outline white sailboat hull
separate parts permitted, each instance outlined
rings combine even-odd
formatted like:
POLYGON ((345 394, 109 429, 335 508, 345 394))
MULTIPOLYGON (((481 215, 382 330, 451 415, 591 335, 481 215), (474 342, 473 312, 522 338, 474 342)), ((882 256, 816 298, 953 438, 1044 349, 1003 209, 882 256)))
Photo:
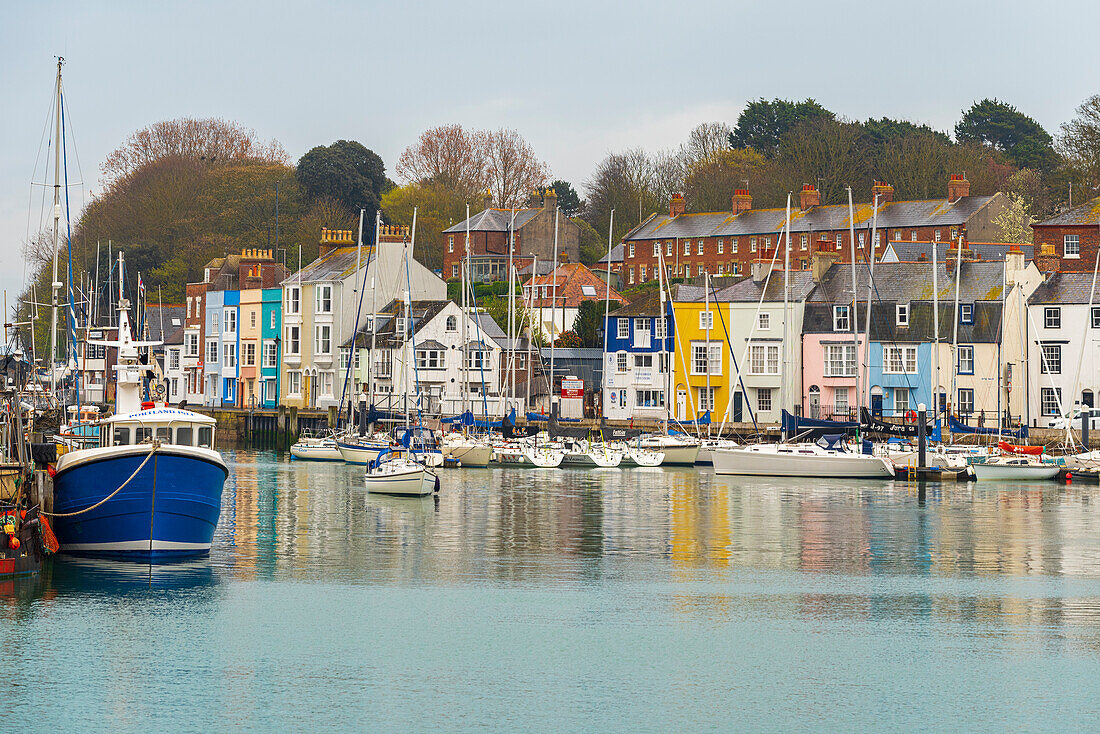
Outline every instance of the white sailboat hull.
POLYGON ((1006 464, 994 462, 972 464, 972 468, 978 481, 1003 481, 1007 480, 1024 481, 1039 481, 1052 479, 1057 476, 1060 467, 1053 464, 1034 464, 1030 463, 1018 464, 1006 464))
POLYGON ((365 484, 367 491, 374 493, 402 496, 424 496, 432 494, 435 488, 436 476, 422 466, 402 470, 376 473, 370 472, 366 475, 365 484))
POLYGON ((561 464, 565 466, 585 468, 614 468, 621 465, 623 458, 623 454, 616 452, 604 452, 603 451, 568 451, 564 453, 561 464))
POLYGON ((815 451, 795 447, 789 451, 772 448, 745 447, 735 449, 717 448, 712 451, 715 474, 817 478, 847 478, 892 479, 894 475, 893 465, 888 460, 881 457, 850 453, 815 451))
POLYGON ((365 465, 378 458, 381 453, 389 448, 388 446, 380 443, 374 444, 352 444, 339 441, 338 445, 339 451, 344 461, 350 464, 365 465))
POLYGON ((448 445, 444 444, 444 452, 458 461, 465 467, 487 467, 492 457, 492 447, 487 444, 458 444, 448 445))
POLYGON ((299 442, 291 446, 290 451, 291 455, 296 459, 314 461, 343 461, 343 455, 334 441, 330 444, 308 443, 303 443, 299 442))

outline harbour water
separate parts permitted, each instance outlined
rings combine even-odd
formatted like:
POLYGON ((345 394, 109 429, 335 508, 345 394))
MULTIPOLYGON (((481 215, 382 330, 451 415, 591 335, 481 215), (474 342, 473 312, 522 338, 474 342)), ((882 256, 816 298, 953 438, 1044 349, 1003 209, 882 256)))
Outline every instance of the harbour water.
POLYGON ((176 565, 150 566, 60 558, 43 575, 0 586, 0 636, 6 673, 0 720, 32 731, 287 730, 716 730, 839 729, 1084 730, 1100 719, 1100 487, 1072 485, 944 485, 919 500, 914 486, 898 482, 820 482, 716 477, 706 469, 565 470, 467 469, 444 471, 438 499, 393 499, 369 495, 361 488, 362 467, 291 462, 272 453, 234 453, 211 558, 176 565))

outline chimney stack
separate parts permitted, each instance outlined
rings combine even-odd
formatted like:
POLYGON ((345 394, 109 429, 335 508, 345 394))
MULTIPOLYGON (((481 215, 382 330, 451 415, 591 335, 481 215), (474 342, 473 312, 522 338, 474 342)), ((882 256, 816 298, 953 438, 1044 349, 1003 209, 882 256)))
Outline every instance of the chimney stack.
POLYGON ((1034 255, 1033 261, 1040 272, 1046 274, 1058 271, 1060 268, 1061 261, 1054 244, 1046 243, 1034 245, 1037 249, 1034 255))
POLYGON ((323 257, 339 247, 344 246, 350 246, 355 244, 354 234, 352 230, 339 230, 322 228, 320 241, 319 256, 323 257))
POLYGON ((751 210, 752 204, 752 197, 747 189, 736 189, 731 199, 732 205, 732 214, 737 215, 743 212, 751 210))
POLYGON ((548 188, 544 190, 543 199, 543 208, 552 211, 557 207, 557 195, 553 188, 548 188))
POLYGON ((1019 276, 1023 273, 1025 266, 1025 260, 1024 255, 1019 245, 1013 244, 1006 255, 1005 262, 1006 273, 1005 274, 1006 280, 1009 285, 1014 285, 1018 280, 1019 276))
POLYGON ((872 191, 872 203, 874 203, 876 194, 878 197, 878 204, 881 205, 892 202, 894 197, 894 187, 883 181, 877 181, 873 184, 872 191))
POLYGON ((963 174, 951 174, 948 184, 947 197, 948 203, 953 203, 963 197, 969 196, 970 192, 970 182, 964 178, 963 174))
POLYGON ((669 217, 674 218, 685 213, 686 211, 686 204, 683 195, 679 193, 676 193, 671 196, 669 207, 669 217))
POLYGON ((820 193, 813 184, 804 184, 800 196, 800 207, 803 212, 809 209, 820 205, 820 193))
POLYGON ((813 284, 820 283, 824 276, 832 265, 840 260, 840 255, 829 247, 828 242, 823 242, 811 253, 811 275, 813 284))
POLYGON ((492 208, 492 197, 491 190, 487 189, 483 195, 483 210, 492 208))
POLYGON ((542 195, 539 189, 535 188, 531 193, 528 200, 527 207, 533 209, 537 209, 542 207, 543 203, 542 195))

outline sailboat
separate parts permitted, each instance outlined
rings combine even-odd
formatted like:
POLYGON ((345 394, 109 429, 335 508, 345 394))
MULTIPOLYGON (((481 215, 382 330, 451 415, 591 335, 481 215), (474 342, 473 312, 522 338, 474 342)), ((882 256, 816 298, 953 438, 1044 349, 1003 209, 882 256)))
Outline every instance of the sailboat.
MULTIPOLYGON (((55 532, 63 552, 109 555, 140 560, 170 559, 208 553, 220 515, 221 495, 229 468, 215 448, 216 420, 201 414, 141 400, 147 366, 140 363, 139 349, 160 343, 135 341, 131 335, 127 299, 122 297, 120 279, 118 339, 114 341, 92 341, 88 344, 117 348, 115 415, 100 423, 98 446, 66 452, 57 461, 54 483, 55 532)), ((123 273, 122 254, 118 265, 123 273)))

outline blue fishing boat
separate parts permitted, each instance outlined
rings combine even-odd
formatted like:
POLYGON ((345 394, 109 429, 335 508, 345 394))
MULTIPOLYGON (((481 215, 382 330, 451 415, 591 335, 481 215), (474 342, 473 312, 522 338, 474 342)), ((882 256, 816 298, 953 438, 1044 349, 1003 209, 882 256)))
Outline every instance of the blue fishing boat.
POLYGON ((118 348, 115 415, 100 422, 96 446, 63 452, 58 458, 54 483, 54 529, 62 552, 120 557, 143 561, 172 559, 207 554, 220 516, 221 494, 229 471, 221 455, 215 449, 216 420, 198 413, 140 400, 148 366, 140 363, 139 350, 157 343, 136 341, 131 337, 126 299, 119 298, 119 340, 112 342, 89 342, 118 348))

